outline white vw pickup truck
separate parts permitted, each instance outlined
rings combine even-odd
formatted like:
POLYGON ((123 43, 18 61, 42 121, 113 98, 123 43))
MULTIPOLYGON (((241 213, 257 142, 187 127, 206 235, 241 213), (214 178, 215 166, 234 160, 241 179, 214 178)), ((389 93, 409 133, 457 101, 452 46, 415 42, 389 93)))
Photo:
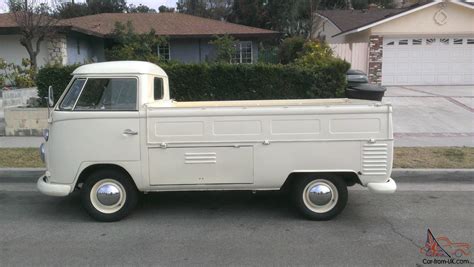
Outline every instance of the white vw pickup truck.
POLYGON ((232 190, 288 190, 296 209, 307 218, 315 220, 327 220, 333 218, 343 210, 348 199, 348 186, 359 184, 376 193, 393 193, 397 187, 391 177, 393 145, 392 109, 390 105, 372 101, 341 99, 191 102, 177 102, 170 99, 167 74, 158 66, 147 62, 124 61, 89 64, 79 67, 73 73, 73 78, 54 106, 50 92, 50 107, 49 128, 44 135, 46 141, 41 147, 41 155, 48 169, 36 184, 41 193, 52 196, 67 196, 75 190, 80 190, 81 199, 86 211, 95 219, 101 221, 117 221, 129 214, 137 203, 139 192, 169 191, 232 190))

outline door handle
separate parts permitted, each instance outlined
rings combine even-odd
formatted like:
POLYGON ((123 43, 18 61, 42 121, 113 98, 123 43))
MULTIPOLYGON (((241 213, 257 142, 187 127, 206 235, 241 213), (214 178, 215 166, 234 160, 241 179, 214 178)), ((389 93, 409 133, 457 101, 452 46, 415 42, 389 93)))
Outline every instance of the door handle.
POLYGON ((130 129, 125 129, 123 132, 124 135, 136 135, 139 133, 136 131, 134 131, 130 129))

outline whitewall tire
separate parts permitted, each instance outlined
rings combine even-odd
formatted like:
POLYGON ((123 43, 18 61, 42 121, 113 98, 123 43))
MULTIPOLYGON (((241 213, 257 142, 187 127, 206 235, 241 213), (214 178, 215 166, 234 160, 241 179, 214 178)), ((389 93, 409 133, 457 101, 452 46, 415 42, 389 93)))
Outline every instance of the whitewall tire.
POLYGON ((298 211, 305 217, 312 220, 328 220, 333 218, 339 214, 344 208, 347 202, 348 196, 347 186, 344 180, 338 176, 330 175, 311 175, 300 179, 294 184, 292 195, 293 201, 298 211))
POLYGON ((84 208, 89 215, 99 221, 110 222, 120 220, 128 215, 136 205, 138 198, 138 192, 135 186, 127 175, 117 170, 111 170, 106 169, 102 170, 98 170, 87 177, 81 189, 81 200, 84 208))

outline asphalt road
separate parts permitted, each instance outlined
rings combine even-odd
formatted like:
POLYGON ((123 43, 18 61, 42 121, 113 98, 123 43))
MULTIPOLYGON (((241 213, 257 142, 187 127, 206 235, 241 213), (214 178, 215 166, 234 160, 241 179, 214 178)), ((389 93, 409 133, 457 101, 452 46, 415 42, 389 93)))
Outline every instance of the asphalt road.
MULTIPOLYGON (((266 265, 334 265, 381 266, 422 265, 424 259, 434 259, 420 254, 419 249, 424 244, 428 227, 435 236, 444 235, 454 242, 467 242, 474 246, 474 189, 471 181, 461 181, 417 184, 404 182, 400 184, 401 190, 392 195, 375 195, 357 188, 350 190, 349 202, 344 212, 334 220, 325 222, 316 222, 304 220, 294 213, 284 194, 277 192, 264 192, 253 195, 248 192, 213 192, 155 193, 144 196, 140 206, 133 215, 118 223, 100 223, 92 221, 81 209, 78 194, 63 198, 46 197, 37 192, 30 178, 19 183, 12 179, 0 179, 0 266, 53 265, 57 266, 74 265, 202 265, 206 266, 245 265, 261 266, 266 265)), ((474 262, 474 248, 471 248, 471 257, 464 258, 474 262)))

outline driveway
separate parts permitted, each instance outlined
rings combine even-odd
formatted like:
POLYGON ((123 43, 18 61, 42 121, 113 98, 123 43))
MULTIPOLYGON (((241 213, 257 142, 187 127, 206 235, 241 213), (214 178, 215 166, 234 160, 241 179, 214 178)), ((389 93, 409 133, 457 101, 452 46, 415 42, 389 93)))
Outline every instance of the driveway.
POLYGON ((474 147, 474 86, 401 86, 397 87, 388 87, 384 98, 384 102, 390 102, 393 106, 393 117, 395 141, 395 146, 465 146, 474 147))

